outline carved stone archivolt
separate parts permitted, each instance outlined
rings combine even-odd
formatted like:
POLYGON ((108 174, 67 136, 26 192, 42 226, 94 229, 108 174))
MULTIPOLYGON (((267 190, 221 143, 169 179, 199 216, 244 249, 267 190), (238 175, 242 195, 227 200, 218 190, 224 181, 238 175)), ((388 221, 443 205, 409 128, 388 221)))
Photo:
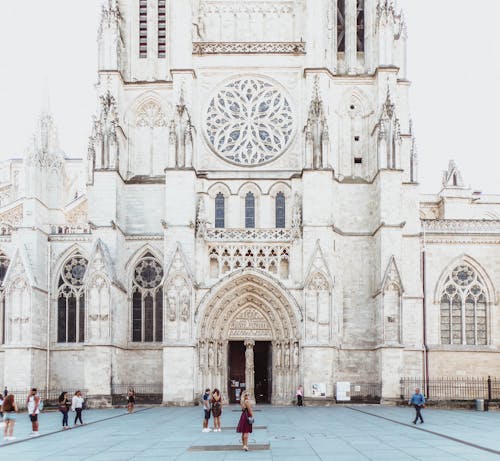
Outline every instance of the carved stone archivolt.
POLYGON ((272 341, 273 357, 273 402, 287 402, 292 399, 292 392, 298 383, 299 347, 300 332, 295 312, 283 290, 264 278, 256 274, 244 274, 235 277, 213 293, 205 307, 199 321, 199 340, 198 344, 200 376, 206 386, 210 380, 211 385, 225 388, 227 381, 227 345, 229 340, 244 341, 246 346, 246 369, 247 389, 253 393, 253 346, 256 341, 272 341))

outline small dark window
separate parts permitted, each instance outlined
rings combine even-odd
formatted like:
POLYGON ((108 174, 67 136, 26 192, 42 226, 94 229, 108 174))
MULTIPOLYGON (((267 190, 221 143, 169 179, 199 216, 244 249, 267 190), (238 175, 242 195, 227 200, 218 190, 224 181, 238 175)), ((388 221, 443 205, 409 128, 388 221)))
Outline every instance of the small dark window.
POLYGON ((345 0, 338 0, 337 5, 337 52, 345 52, 345 33, 346 29, 345 22, 345 0))
POLYGON ((283 193, 279 192, 276 197, 275 204, 276 226, 276 228, 284 228, 285 226, 285 197, 283 193))
POLYGON ((355 109, 355 106, 354 105, 350 105, 350 109, 353 110, 355 109))
POLYGON ((364 52, 364 44, 365 40, 364 36, 365 32, 365 28, 364 21, 365 21, 364 14, 364 0, 357 0, 357 52, 364 52))
POLYGON ((355 136, 354 139, 355 141, 359 141, 360 137, 359 136, 355 136))
POLYGON ((218 193, 215 198, 215 227, 218 228, 224 228, 225 226, 225 199, 222 193, 218 193))
POLYGON ((245 197, 245 228, 255 228, 255 197, 252 192, 248 192, 245 197))
POLYGON ((358 157, 355 157, 354 159, 354 163, 357 164, 362 164, 362 158, 358 157))

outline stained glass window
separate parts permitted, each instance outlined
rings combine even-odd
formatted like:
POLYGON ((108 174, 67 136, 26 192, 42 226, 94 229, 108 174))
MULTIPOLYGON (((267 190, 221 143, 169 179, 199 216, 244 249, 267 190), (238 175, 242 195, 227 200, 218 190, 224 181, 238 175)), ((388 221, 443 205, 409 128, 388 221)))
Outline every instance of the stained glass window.
POLYGON ((163 270, 160 264, 152 254, 148 253, 135 265, 132 293, 132 342, 161 342, 163 339, 163 290, 162 286, 163 270))
POLYGON ((365 24, 364 0, 357 0, 357 10, 356 14, 357 28, 357 52, 364 52, 365 34, 365 24))
POLYGON ((284 228, 285 226, 285 197, 284 193, 280 192, 279 192, 276 197, 275 202, 275 210, 276 224, 276 228, 284 228))
POLYGON ((271 161, 283 153, 289 145, 292 139, 294 125, 291 106, 287 98, 277 86, 270 82, 257 78, 246 78, 236 80, 226 84, 210 101, 207 112, 206 127, 206 139, 213 150, 224 159, 236 164, 248 166, 261 164, 271 161))
POLYGON ((472 267, 467 264, 461 264, 455 268, 447 278, 440 298, 441 338, 441 344, 483 345, 487 345, 487 293, 482 279, 472 267))
POLYGON ((224 228, 225 226, 225 199, 223 194, 222 193, 218 193, 215 198, 215 227, 218 228, 224 228))
POLYGON ((252 192, 248 192, 245 197, 245 228, 255 228, 255 197, 252 192))
POLYGON ((57 321, 57 341, 60 343, 69 343, 84 342, 85 338, 85 301, 83 281, 87 266, 87 260, 77 252, 66 261, 60 274, 58 286, 57 321))

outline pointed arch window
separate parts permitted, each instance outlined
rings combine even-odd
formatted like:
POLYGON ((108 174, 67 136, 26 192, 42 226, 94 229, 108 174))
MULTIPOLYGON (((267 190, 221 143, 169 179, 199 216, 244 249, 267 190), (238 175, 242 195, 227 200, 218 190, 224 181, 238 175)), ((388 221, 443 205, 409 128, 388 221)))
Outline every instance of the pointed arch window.
POLYGON ((275 212, 276 228, 284 228, 285 226, 285 196, 283 192, 279 192, 276 196, 275 203, 275 212))
POLYGON ((58 291, 57 316, 57 341, 60 343, 71 343, 84 342, 85 338, 85 298, 83 280, 87 267, 88 261, 81 254, 76 253, 66 261, 59 276, 58 291))
POLYGON ((151 253, 146 253, 136 265, 134 270, 132 292, 132 342, 163 342, 163 290, 162 286, 163 274, 163 269, 161 265, 151 253))
POLYGON ((5 292, 3 284, 8 267, 10 262, 6 255, 0 252, 0 344, 5 344, 6 334, 6 327, 5 296, 5 292))
POLYGON ((441 343, 446 344, 475 345, 487 345, 487 307, 488 303, 487 292, 484 282, 476 270, 469 265, 465 263, 455 267, 447 277, 440 298, 440 309, 441 343))
POLYGON ((158 0, 158 58, 165 58, 166 54, 166 0, 158 0))
POLYGON ((337 3, 337 52, 345 52, 345 35, 346 31, 345 16, 345 0, 338 0, 337 3))
POLYGON ((216 196, 215 199, 215 227, 218 228, 224 228, 225 226, 225 198, 223 194, 219 192, 216 196))
POLYGON ((365 0, 357 0, 356 16, 357 28, 357 52, 364 52, 365 40, 365 15, 364 6, 365 0))
POLYGON ((255 197, 252 192, 248 192, 245 197, 245 228, 255 228, 255 197))
POLYGON ((147 58, 147 24, 148 20, 147 15, 147 0, 139 0, 139 58, 147 58))

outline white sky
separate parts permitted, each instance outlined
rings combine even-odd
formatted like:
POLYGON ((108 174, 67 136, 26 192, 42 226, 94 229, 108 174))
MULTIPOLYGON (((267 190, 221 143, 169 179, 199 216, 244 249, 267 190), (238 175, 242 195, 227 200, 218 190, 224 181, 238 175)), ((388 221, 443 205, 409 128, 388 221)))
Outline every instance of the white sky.
MULTIPOLYGON (((465 180, 473 189, 491 193, 500 193, 498 135, 500 131, 500 58, 497 23, 500 12, 500 0, 398 0, 404 10, 409 30, 408 51, 408 75, 413 84, 411 94, 411 111, 418 143, 420 180, 423 192, 439 192, 442 171, 446 168, 450 158, 455 159, 465 180)), ((2 23, 0 29, 0 158, 20 157, 27 146, 42 104, 44 81, 48 81, 51 109, 55 117, 63 150, 71 156, 85 156, 91 124, 91 116, 95 110, 96 52, 96 36, 100 0, 0 0, 2 23)))

